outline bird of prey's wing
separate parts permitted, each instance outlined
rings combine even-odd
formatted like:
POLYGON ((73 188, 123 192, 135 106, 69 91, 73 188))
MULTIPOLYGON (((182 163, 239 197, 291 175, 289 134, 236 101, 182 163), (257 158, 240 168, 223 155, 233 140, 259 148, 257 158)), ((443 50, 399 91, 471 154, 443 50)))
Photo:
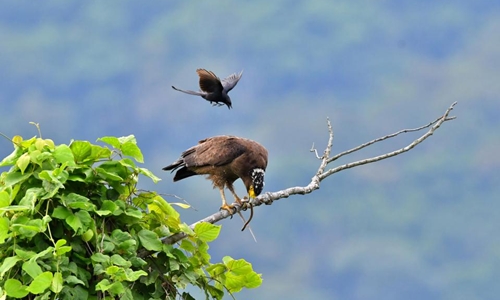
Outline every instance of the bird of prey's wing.
POLYGON ((235 73, 229 76, 222 80, 222 85, 225 92, 227 93, 234 88, 240 79, 242 75, 243 71, 242 70, 239 74, 235 73))
POLYGON ((208 93, 202 91, 200 92, 193 91, 189 90, 185 90, 179 89, 173 86, 172 87, 172 88, 178 91, 188 94, 200 96, 204 96, 208 93))
POLYGON ((207 93, 221 93, 223 89, 223 87, 219 79, 213 72, 205 70, 206 69, 197 69, 197 71, 196 71, 200 78, 199 82, 200 88, 203 91, 207 93))
POLYGON ((187 167, 219 166, 222 166, 228 164, 241 155, 246 151, 246 147, 239 142, 241 139, 231 136, 218 136, 209 138, 199 141, 199 144, 185 151, 182 155, 184 162, 187 167))

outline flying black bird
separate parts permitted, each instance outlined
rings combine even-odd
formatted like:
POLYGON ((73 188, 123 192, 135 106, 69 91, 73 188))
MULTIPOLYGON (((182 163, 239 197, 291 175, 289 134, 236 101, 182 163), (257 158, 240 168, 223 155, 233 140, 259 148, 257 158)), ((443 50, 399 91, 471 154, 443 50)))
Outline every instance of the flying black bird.
POLYGON ((221 106, 225 104, 230 110, 232 107, 231 98, 228 96, 228 92, 234 88, 240 79, 242 75, 243 71, 238 74, 235 73, 227 77, 221 81, 212 71, 208 71, 204 69, 197 69, 196 71, 200 78, 199 82, 200 88, 199 92, 188 90, 182 90, 172 86, 172 88, 178 91, 183 92, 188 94, 200 96, 208 101, 213 105, 221 106))
POLYGON ((240 177, 243 182, 250 198, 254 198, 261 193, 264 185, 264 177, 268 159, 268 152, 263 146, 256 142, 248 139, 232 136, 216 136, 199 141, 197 145, 190 148, 183 152, 180 158, 162 170, 166 170, 177 171, 173 179, 174 182, 195 175, 208 175, 207 179, 211 180, 214 187, 220 190, 222 201, 221 209, 225 209, 232 213, 232 206, 227 204, 224 192, 224 186, 232 193, 237 203, 242 204, 241 200, 234 191, 233 183, 240 177))

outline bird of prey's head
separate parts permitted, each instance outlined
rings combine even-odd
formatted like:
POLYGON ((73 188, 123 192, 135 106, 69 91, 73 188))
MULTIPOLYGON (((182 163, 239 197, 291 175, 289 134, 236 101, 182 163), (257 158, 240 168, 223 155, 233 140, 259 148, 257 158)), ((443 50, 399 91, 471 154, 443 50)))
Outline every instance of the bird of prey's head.
POLYGON ((258 196, 262 192, 264 185, 264 179, 265 171, 260 168, 256 168, 251 171, 251 181, 248 186, 245 184, 246 185, 248 194, 250 198, 254 198, 258 196))

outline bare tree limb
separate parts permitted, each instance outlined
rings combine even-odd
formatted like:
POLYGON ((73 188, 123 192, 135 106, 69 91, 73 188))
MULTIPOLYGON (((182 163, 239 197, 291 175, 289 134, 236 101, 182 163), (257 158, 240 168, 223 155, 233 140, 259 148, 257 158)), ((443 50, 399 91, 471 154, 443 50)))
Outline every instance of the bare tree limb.
MULTIPOLYGON (((327 123, 329 134, 328 142, 322 156, 319 156, 317 151, 313 145, 310 151, 315 153, 316 157, 321 160, 320 166, 308 185, 302 186, 292 187, 275 192, 267 192, 254 199, 244 201, 243 206, 233 202, 235 213, 245 210, 247 205, 258 206, 263 204, 270 205, 274 201, 294 195, 299 194, 303 195, 308 194, 319 188, 321 181, 333 174, 343 170, 386 159, 403 153, 409 151, 432 135, 444 122, 457 118, 448 116, 458 102, 453 102, 443 115, 426 125, 412 129, 405 129, 373 140, 351 149, 340 153, 330 158, 334 135, 330 120, 327 118, 327 123), (426 128, 430 128, 427 132, 406 146, 397 150, 377 156, 345 164, 325 171, 328 164, 343 156, 354 152, 376 143, 399 135, 405 133, 419 131, 426 128)), ((203 222, 214 223, 231 216, 228 211, 222 210, 194 223, 189 226, 193 228, 199 223, 203 222)), ((188 236, 184 233, 178 233, 164 239, 162 243, 169 244, 173 244, 188 236)), ((153 253, 150 251, 143 251, 138 255, 142 258, 153 253)))

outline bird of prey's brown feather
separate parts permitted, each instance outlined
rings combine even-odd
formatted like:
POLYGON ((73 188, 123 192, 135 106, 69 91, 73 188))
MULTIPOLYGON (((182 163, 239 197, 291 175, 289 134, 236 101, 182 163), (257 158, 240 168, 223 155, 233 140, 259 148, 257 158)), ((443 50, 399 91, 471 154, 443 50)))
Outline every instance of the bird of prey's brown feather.
POLYGON ((200 91, 183 90, 172 86, 172 88, 178 91, 183 92, 188 94, 200 96, 208 101, 214 105, 220 106, 225 104, 230 110, 232 107, 232 103, 230 98, 227 93, 232 90, 236 85, 240 79, 242 75, 243 71, 237 74, 235 73, 227 77, 221 81, 213 72, 203 69, 197 69, 196 71, 199 76, 199 81, 200 91))
POLYGON ((222 208, 227 210, 231 213, 232 206, 227 204, 223 188, 227 188, 233 195, 237 203, 242 204, 241 200, 234 191, 233 183, 239 178, 243 181, 249 197, 254 198, 262 192, 264 184, 264 176, 268 161, 268 152, 263 146, 256 142, 251 140, 234 136, 216 136, 199 141, 197 145, 190 148, 183 152, 180 158, 168 166, 164 167, 163 170, 177 171, 174 177, 174 182, 195 175, 208 175, 208 179, 212 181, 214 188, 219 188, 222 200, 222 208))

